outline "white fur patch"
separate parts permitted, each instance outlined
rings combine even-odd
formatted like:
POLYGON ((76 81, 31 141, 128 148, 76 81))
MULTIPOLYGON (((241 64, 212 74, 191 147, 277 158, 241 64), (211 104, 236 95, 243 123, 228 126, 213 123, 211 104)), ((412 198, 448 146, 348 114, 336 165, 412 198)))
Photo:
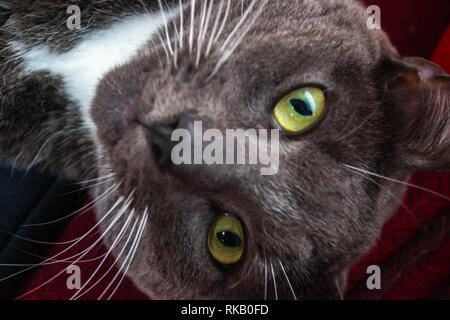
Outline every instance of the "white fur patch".
MULTIPOLYGON (((90 107, 100 80, 111 70, 130 61, 160 27, 164 25, 164 16, 160 13, 146 14, 125 18, 106 29, 93 32, 89 34, 71 50, 61 54, 51 51, 48 46, 42 45, 35 47, 30 50, 23 50, 23 45, 18 42, 12 43, 11 46, 23 60, 23 68, 25 72, 45 71, 61 76, 64 82, 66 91, 71 99, 79 103, 85 124, 95 136, 96 128, 90 116, 90 107)), ((169 14, 165 19, 171 19, 169 14)))

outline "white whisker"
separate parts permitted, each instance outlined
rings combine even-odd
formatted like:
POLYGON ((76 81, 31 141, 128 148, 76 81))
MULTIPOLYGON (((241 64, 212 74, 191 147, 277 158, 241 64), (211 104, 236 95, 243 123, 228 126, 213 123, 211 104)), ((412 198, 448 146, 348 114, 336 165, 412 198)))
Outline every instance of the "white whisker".
POLYGON ((135 229, 138 219, 135 219, 135 221, 130 231, 127 239, 121 250, 117 255, 115 260, 109 268, 102 276, 101 278, 96 281, 93 285, 80 295, 76 298, 78 299, 84 295, 86 294, 100 283, 109 273, 116 265, 128 245, 131 238, 135 229))
POLYGON ((117 255, 115 260, 102 276, 102 277, 95 282, 91 287, 86 290, 75 299, 78 299, 86 294, 98 285, 109 273, 116 265, 129 243, 132 235, 133 235, 134 230, 138 221, 138 219, 136 219, 131 230, 128 235, 128 237, 119 253, 117 255))
POLYGON ((175 46, 173 58, 174 58, 174 68, 177 69, 178 67, 178 48, 179 47, 175 46))
POLYGON ((200 59, 201 53, 201 47, 202 43, 201 39, 204 27, 205 27, 205 24, 207 1, 205 0, 203 1, 203 5, 201 7, 201 11, 200 28, 199 33, 197 37, 197 56, 195 65, 198 67, 200 59))
POLYGON ((114 184, 103 193, 95 199, 91 201, 87 204, 81 208, 70 214, 60 218, 53 220, 40 223, 28 224, 24 224, 20 227, 33 227, 47 225, 59 222, 75 215, 86 210, 88 210, 92 208, 96 203, 100 203, 106 199, 107 199, 109 195, 113 193, 121 184, 121 183, 117 184, 114 184))
POLYGON ((85 281, 83 285, 70 299, 71 300, 77 299, 83 295, 88 291, 82 293, 82 291, 90 282, 97 273, 106 260, 109 256, 114 248, 115 248, 117 244, 121 239, 134 215, 134 211, 133 209, 116 238, 111 245, 109 249, 103 259, 99 264, 95 271, 90 276, 87 281, 85 281))
POLYGON ((104 184, 109 183, 115 180, 115 178, 114 177, 107 180, 101 181, 90 185, 84 186, 80 188, 76 189, 66 193, 62 193, 65 195, 75 193, 81 191, 90 189, 104 184))
POLYGON ((56 138, 53 136, 48 138, 47 138, 44 143, 43 143, 35 156, 26 169, 26 173, 28 173, 32 167, 36 164, 41 153, 47 144, 54 138, 56 138))
POLYGON ((346 131, 348 126, 351 124, 351 120, 348 122, 342 131, 345 134, 340 137, 335 141, 338 142, 342 141, 351 136, 366 125, 366 124, 375 114, 378 110, 376 108, 374 109, 373 109, 371 113, 353 129, 347 132, 346 131))
POLYGON ((166 37, 167 42, 169 51, 173 56, 174 52, 174 51, 172 47, 169 33, 168 26, 167 17, 161 0, 158 0, 158 2, 163 18, 164 25, 166 37))
POLYGON ((241 26, 245 21, 248 16, 255 5, 256 4, 256 0, 252 0, 251 4, 249 6, 244 14, 238 22, 235 27, 224 42, 222 46, 221 45, 221 49, 223 52, 226 48, 228 44, 233 38, 236 33, 240 28, 241 26))
POLYGON ((295 301, 296 299, 297 301, 297 298, 295 294, 294 290, 289 279, 284 267, 281 261, 278 259, 280 265, 283 273, 287 281, 291 291, 295 301))
MULTIPOLYGON (((207 80, 211 79, 220 69, 230 57, 231 56, 247 34, 251 29, 256 21, 259 17, 263 10, 268 0, 264 0, 263 4, 262 5, 257 11, 254 15, 254 17, 242 33, 240 37, 233 43, 232 47, 224 51, 224 53, 222 57, 219 61, 211 74, 208 78, 207 80)), ((248 6, 250 7, 246 10, 246 14, 252 7, 253 6, 248 6)), ((221 47, 224 48, 224 46, 221 47)))
POLYGON ((194 24, 195 14, 196 0, 191 0, 191 18, 190 25, 189 44, 189 51, 191 55, 192 53, 193 48, 194 30, 194 24))
POLYGON ((432 190, 412 184, 401 181, 383 176, 363 169, 358 168, 342 163, 343 166, 353 170, 356 171, 364 173, 369 175, 387 180, 392 182, 397 183, 417 189, 428 192, 444 199, 450 202, 450 198, 442 194, 432 190))
MULTIPOLYGON (((200 60, 203 44, 205 39, 206 33, 208 29, 213 5, 214 4, 214 0, 210 0, 210 4, 209 6, 205 21, 202 16, 202 27, 199 35, 198 48, 196 64, 197 68, 198 67, 200 60)), ((204 10, 206 13, 206 5, 207 1, 205 1, 204 4, 205 10, 204 10)))
POLYGON ((170 65, 170 55, 168 50, 163 39, 162 38, 159 32, 157 32, 156 35, 157 37, 160 41, 165 53, 167 60, 167 65, 170 65))
POLYGON ((230 10, 231 4, 231 0, 228 0, 226 9, 224 17, 220 28, 217 34, 214 39, 214 42, 217 42, 221 35, 223 31, 227 21, 230 10))
MULTIPOLYGON (((132 244, 129 252, 125 258, 120 268, 114 277, 109 284, 98 298, 98 300, 101 300, 102 298, 106 293, 120 274, 129 259, 132 260, 134 256, 135 251, 137 247, 137 244, 143 231, 145 225, 147 220, 147 211, 146 211, 143 216, 140 223, 137 232, 136 230, 136 235, 132 244)), ((130 264, 129 263, 123 276, 120 280, 117 286, 110 296, 109 295, 108 300, 110 299, 120 285, 121 282, 124 276, 128 269, 130 264)))
MULTIPOLYGON (((42 265, 47 262, 57 257, 71 249, 88 235, 100 225, 115 209, 123 200, 122 196, 107 213, 89 230, 77 241, 68 247, 56 254, 42 262, 36 264, 25 269, 19 271, 15 273, 0 279, 0 282, 6 280, 15 276, 21 274, 38 266, 42 265)), ((72 259, 74 257, 69 257, 68 260, 72 259)))
MULTIPOLYGON (((76 263, 89 253, 96 244, 99 243, 108 232, 115 224, 120 218, 126 210, 126 209, 120 211, 120 213, 116 214, 115 218, 114 219, 109 225, 100 237, 101 238, 97 239, 85 252, 74 262, 76 263)), ((51 282, 55 279, 60 275, 66 271, 66 269, 64 269, 57 273, 57 274, 40 285, 30 290, 15 299, 19 299, 37 290, 51 282)), ((70 247, 56 255, 52 257, 52 258, 61 254, 65 251, 66 251, 71 248, 70 247)), ((128 200, 128 204, 130 204, 132 200, 128 200)), ((31 268, 29 268, 25 270, 20 271, 23 272, 27 270, 31 268)), ((36 264, 39 265, 41 264, 36 264)))
MULTIPOLYGON (((58 260, 54 259, 48 262, 41 264, 42 265, 48 265, 64 263, 71 264, 75 263, 75 260, 66 260, 69 258, 58 260)), ((36 258, 38 258, 42 260, 46 260, 47 258, 30 252, 13 245, 14 248, 25 253, 26 254, 36 258)), ((106 253, 93 258, 82 260, 77 261, 77 263, 86 263, 96 261, 103 258, 106 254, 106 253)), ((18 267, 33 266, 36 264, 30 263, 26 264, 0 264, 0 266, 5 267, 18 267)), ((82 252, 80 253, 73 256, 74 257, 79 256, 82 252)))
POLYGON ((87 183, 102 181, 103 180, 108 179, 115 176, 117 174, 113 173, 109 173, 109 174, 102 176, 101 176, 97 178, 87 180, 76 182, 76 184, 80 184, 83 185, 87 183))
POLYGON ((184 12, 182 2, 183 1, 179 0, 180 18, 180 48, 183 49, 183 45, 184 31, 184 12))
MULTIPOLYGON (((397 196, 392 192, 385 186, 384 187, 381 183, 373 181, 373 183, 374 183, 389 194, 396 200, 397 200, 398 205, 404 208, 405 210, 410 216, 414 221, 416 223, 417 227, 420 227, 420 224, 413 212, 410 209, 410 208, 403 203, 403 199, 397 196)), ((365 177, 365 174, 361 172, 355 171, 356 174, 362 177, 365 177)))
POLYGON ((113 292, 110 295, 107 300, 109 300, 113 297, 115 293, 118 289, 123 281, 125 276, 127 273, 132 263, 142 236, 148 218, 147 214, 144 214, 144 224, 141 229, 137 237, 137 240, 135 245, 131 256, 128 263, 127 267, 123 273, 122 276, 113 292))
POLYGON ((275 299, 278 300, 278 294, 277 289, 276 280, 274 272, 273 264, 271 262, 270 266, 271 264, 271 270, 272 276, 274 287, 275 299))
POLYGON ((246 268, 248 269, 244 274, 237 282, 232 285, 229 286, 229 289, 232 289, 236 287, 252 272, 255 267, 257 262, 257 258, 255 257, 253 260, 253 262, 250 268, 246 268))
POLYGON ((212 47, 213 42, 219 23, 223 8, 224 2, 224 0, 221 0, 219 4, 219 8, 217 13, 216 16, 215 23, 214 21, 212 32, 211 30, 210 40, 209 40, 205 54, 205 56, 208 56, 210 51, 212 47))
POLYGON ((264 264, 264 275, 265 273, 264 282, 264 300, 267 300, 267 290, 268 282, 267 265, 267 261, 265 257, 264 264))

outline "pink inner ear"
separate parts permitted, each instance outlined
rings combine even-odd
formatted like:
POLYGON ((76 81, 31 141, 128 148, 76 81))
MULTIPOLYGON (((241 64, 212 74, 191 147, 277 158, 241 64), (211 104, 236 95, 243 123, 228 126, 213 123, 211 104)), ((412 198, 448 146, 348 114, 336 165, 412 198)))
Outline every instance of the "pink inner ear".
POLYGON ((432 77, 436 74, 435 71, 429 68, 424 69, 420 70, 419 74, 422 80, 426 80, 432 77))
POLYGON ((401 61, 407 65, 417 70, 419 74, 421 81, 425 82, 430 79, 437 76, 446 76, 446 73, 443 68, 439 65, 435 63, 425 59, 418 57, 412 57, 410 58, 405 58, 401 61))

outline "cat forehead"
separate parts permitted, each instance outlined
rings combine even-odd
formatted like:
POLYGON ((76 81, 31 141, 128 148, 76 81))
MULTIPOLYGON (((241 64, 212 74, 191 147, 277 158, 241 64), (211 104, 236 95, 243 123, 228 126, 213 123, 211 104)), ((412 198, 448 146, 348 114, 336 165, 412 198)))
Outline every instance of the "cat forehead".
MULTIPOLYGON (((223 18, 223 11, 218 4, 211 6, 211 15, 209 19, 202 16, 204 10, 197 6, 197 15, 193 22, 185 21, 185 31, 180 24, 176 27, 169 25, 168 33, 175 36, 184 35, 185 42, 189 42, 189 47, 177 47, 177 41, 167 44, 162 31, 162 46, 160 55, 164 56, 168 51, 172 51, 177 64, 181 65, 201 64, 200 72, 209 68, 220 69, 220 74, 227 73, 218 67, 226 64, 226 68, 232 71, 237 69, 243 78, 256 72, 261 80, 265 77, 274 79, 284 77, 293 72, 293 68, 300 67, 306 71, 318 71, 331 72, 340 66, 347 68, 350 64, 368 70, 377 63, 380 45, 377 37, 368 30, 364 10, 346 1, 333 1, 261 1, 265 5, 255 7, 248 12, 239 6, 233 6, 220 37, 215 32, 214 25, 223 18)), ((254 1, 244 1, 248 9, 254 1)), ((192 8, 188 7, 185 14, 188 18, 192 8)), ((175 17, 175 24, 181 22, 182 17, 175 17)))
MULTIPOLYGON (((237 24, 241 22, 244 27, 251 22, 253 17, 255 20, 250 35, 270 35, 275 34, 279 37, 303 37, 310 38, 310 41, 320 41, 324 39, 344 39, 348 42, 362 40, 351 38, 369 32, 367 25, 367 16, 364 9, 353 1, 338 0, 306 1, 297 0, 291 1, 282 1, 271 0, 267 1, 261 1, 262 5, 260 7, 256 6, 248 14, 249 18, 244 21, 241 21, 247 12, 241 9, 237 6, 226 23, 225 29, 234 32, 237 24)), ((220 8, 212 8, 213 14, 220 15, 220 8)))

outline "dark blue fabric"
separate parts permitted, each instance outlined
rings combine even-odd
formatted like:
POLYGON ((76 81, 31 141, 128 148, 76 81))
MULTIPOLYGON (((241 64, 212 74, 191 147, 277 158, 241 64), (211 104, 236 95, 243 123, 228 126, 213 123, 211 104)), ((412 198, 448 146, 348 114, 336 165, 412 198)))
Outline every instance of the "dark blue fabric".
POLYGON ((31 226, 23 226, 48 222, 66 216, 80 208, 86 193, 76 191, 80 187, 71 182, 58 179, 36 170, 31 170, 27 173, 6 167, 0 167, 0 299, 13 298, 15 290, 27 280, 27 266, 5 266, 5 264, 35 264, 40 262, 42 257, 50 246, 40 242, 50 242, 54 241, 64 226, 70 219, 48 224, 31 226))

